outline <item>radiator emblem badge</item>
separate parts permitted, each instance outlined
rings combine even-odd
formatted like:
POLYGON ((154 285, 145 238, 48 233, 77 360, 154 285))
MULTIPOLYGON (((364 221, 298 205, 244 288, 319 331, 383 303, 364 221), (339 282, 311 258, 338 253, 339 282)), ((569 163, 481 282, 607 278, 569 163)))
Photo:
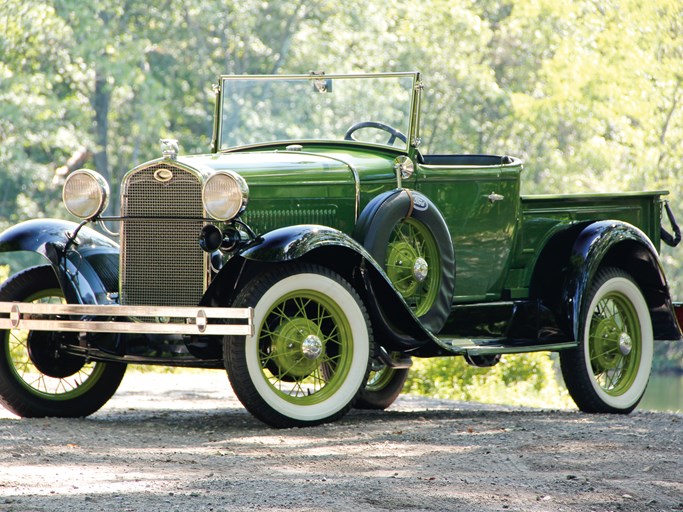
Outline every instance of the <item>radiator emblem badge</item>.
POLYGON ((173 174, 171 170, 166 168, 159 168, 161 169, 157 169, 154 173, 154 177, 157 181, 162 182, 164 183, 169 181, 173 178, 173 174))

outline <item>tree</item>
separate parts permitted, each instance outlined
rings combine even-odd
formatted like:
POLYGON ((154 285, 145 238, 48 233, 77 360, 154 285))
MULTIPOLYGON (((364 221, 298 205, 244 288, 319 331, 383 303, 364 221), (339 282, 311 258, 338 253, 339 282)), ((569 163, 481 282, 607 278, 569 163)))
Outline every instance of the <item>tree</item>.
POLYGON ((58 200, 49 197, 53 162, 64 160, 81 145, 78 127, 83 119, 80 100, 61 79, 62 73, 76 71, 69 56, 70 34, 67 26, 56 15, 53 9, 41 2, 9 0, 0 6, 0 167, 2 188, 0 186, 0 210, 4 212, 0 223, 2 227, 24 219, 43 215, 57 208, 58 200))

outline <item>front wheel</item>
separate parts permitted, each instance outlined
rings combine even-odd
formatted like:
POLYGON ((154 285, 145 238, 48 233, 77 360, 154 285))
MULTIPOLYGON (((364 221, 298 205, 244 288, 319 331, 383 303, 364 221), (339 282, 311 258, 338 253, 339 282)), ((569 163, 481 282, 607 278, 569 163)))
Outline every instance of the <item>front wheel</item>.
MULTIPOLYGON (((126 364, 88 362, 83 358, 65 353, 62 347, 76 342, 75 334, 69 333, 9 329, 0 332, 0 403, 16 415, 24 417, 80 417, 89 415, 101 408, 116 391, 125 373, 126 364)), ((53 269, 48 266, 38 266, 25 270, 6 281, 0 289, 0 301, 47 303, 64 303, 64 298, 53 269)))
POLYGON ((560 353, 561 370, 568 390, 578 407, 584 412, 601 413, 629 413, 637 406, 645 391, 649 378, 653 355, 653 329, 648 307, 641 291, 630 275, 617 268, 605 268, 597 274, 580 321, 582 336, 578 348, 560 353))
POLYGON ((244 406, 255 416, 269 425, 280 428, 313 425, 336 420, 351 408, 368 375, 370 347, 372 342, 368 315, 356 291, 339 275, 323 267, 297 263, 277 267, 253 279, 236 298, 233 307, 254 307, 255 335, 246 337, 226 337, 224 341, 225 364, 233 390, 244 406))

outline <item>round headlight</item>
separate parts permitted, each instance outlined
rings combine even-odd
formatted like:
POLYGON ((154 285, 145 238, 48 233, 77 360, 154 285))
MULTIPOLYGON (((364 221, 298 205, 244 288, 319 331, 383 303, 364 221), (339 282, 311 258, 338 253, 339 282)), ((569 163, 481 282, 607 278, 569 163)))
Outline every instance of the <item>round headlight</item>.
POLYGON ((246 207, 248 198, 248 186, 242 177, 235 173, 228 171, 222 171, 208 178, 203 187, 203 202, 208 215, 215 219, 223 221, 232 219, 244 211, 246 207))
POLYGON ((65 180, 63 191, 63 201, 66 208, 70 213, 77 217, 84 219, 90 219, 101 213, 106 207, 108 203, 109 193, 109 187, 106 181, 99 173, 86 169, 80 169, 71 173, 65 180))

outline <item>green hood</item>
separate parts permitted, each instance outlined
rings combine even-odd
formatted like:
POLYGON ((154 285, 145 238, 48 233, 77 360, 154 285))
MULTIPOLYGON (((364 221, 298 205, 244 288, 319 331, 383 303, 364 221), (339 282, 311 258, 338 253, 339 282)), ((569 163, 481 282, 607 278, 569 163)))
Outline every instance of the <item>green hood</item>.
POLYGON ((192 166, 199 166, 217 171, 230 170, 238 173, 246 179, 250 186, 258 184, 267 184, 276 181, 281 185, 291 184, 299 187, 310 182, 329 183, 354 183, 354 172, 356 172, 361 182, 383 179, 393 179, 394 174, 393 165, 394 154, 382 155, 361 151, 351 151, 325 147, 327 148, 310 148, 316 151, 254 151, 178 157, 179 162, 192 166))
POLYGON ((394 154, 381 154, 358 151, 341 150, 333 147, 315 147, 315 152, 301 151, 253 151, 179 157, 178 161, 189 166, 217 171, 230 170, 240 174, 247 182, 249 189, 249 202, 242 219, 258 234, 291 224, 319 224, 336 228, 348 233, 352 231, 358 214, 365 202, 364 188, 369 187, 376 193, 378 185, 384 188, 395 188, 396 181, 393 165, 394 154))

